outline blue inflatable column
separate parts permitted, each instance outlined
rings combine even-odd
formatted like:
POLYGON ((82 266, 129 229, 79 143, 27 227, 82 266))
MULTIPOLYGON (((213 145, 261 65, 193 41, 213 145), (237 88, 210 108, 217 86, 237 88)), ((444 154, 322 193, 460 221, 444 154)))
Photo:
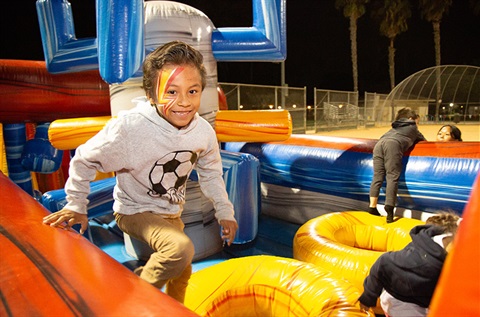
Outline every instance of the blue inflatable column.
POLYGON ((57 149, 52 146, 48 138, 48 130, 50 123, 45 123, 37 125, 36 130, 35 138, 26 142, 21 159, 21 163, 23 167, 31 171, 46 174, 52 173, 58 170, 61 166, 63 155, 63 151, 57 149))
POLYGON ((8 171, 10 179, 25 191, 33 196, 33 189, 31 173, 28 169, 25 169, 21 163, 21 159, 25 144, 26 144, 26 128, 24 123, 20 123, 16 124, 4 124, 3 131, 5 143, 6 159, 7 159, 8 171))
POLYGON ((258 220, 261 202, 260 185, 260 162, 255 156, 245 153, 237 153, 222 150, 221 153, 224 175, 224 179, 229 199, 233 204, 235 212, 235 217, 239 226, 235 239, 232 243, 239 244, 244 244, 254 240, 258 232, 258 220))
POLYGON ((99 69, 101 77, 108 83, 122 83, 131 77, 135 72, 141 68, 145 54, 144 47, 144 2, 141 0, 97 0, 97 17, 98 53, 99 69))

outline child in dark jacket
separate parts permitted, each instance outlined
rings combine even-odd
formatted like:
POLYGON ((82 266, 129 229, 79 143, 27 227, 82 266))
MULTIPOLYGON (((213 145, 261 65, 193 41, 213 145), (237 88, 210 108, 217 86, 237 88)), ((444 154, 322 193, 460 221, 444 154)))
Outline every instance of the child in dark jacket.
POLYGON ((388 252, 379 257, 372 267, 369 274, 364 282, 364 291, 359 299, 361 307, 366 310, 370 307, 376 306, 378 296, 386 316, 394 317, 401 316, 427 316, 428 308, 441 272, 443 264, 457 230, 460 217, 452 213, 443 212, 427 219, 426 224, 414 227, 411 231, 412 242, 400 251, 388 252))
POLYGON ((418 127, 419 116, 410 107, 406 107, 399 110, 396 115, 395 120, 392 124, 392 128, 379 139, 373 150, 373 167, 374 173, 369 194, 370 197, 369 212, 374 215, 380 215, 377 209, 377 205, 381 187, 386 178, 386 187, 385 210, 387 213, 386 223, 393 222, 394 216, 394 208, 396 204, 398 188, 398 182, 403 169, 402 160, 404 153, 416 143, 420 141, 426 141, 425 137, 419 132, 418 127))

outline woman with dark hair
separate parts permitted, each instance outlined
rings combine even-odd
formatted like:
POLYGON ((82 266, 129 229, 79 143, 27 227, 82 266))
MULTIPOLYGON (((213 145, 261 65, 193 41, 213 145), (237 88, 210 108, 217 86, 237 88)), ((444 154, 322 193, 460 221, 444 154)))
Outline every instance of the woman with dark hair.
POLYGON ((453 125, 443 125, 439 130, 437 134, 436 141, 443 142, 458 141, 462 141, 460 129, 457 126, 453 125))

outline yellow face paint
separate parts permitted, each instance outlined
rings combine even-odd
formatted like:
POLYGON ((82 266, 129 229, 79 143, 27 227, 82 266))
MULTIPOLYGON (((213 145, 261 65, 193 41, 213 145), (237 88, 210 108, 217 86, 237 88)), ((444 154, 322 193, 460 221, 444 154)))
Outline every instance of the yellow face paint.
POLYGON ((164 115, 174 104, 177 97, 173 94, 169 94, 168 90, 170 85, 172 81, 179 73, 183 71, 183 67, 178 67, 173 69, 161 70, 159 75, 159 79, 157 82, 156 93, 159 107, 159 111, 164 115))

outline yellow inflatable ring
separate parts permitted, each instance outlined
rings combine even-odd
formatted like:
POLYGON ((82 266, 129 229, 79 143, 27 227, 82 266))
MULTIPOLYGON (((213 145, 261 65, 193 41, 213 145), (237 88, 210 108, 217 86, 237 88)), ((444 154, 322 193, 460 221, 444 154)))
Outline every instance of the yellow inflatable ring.
POLYGON ((360 309, 356 302, 360 294, 359 290, 346 281, 337 278, 334 274, 314 265, 289 258, 264 255, 231 259, 203 269, 192 274, 186 293, 185 306, 201 316, 259 316, 263 317, 268 316, 375 316, 372 310, 366 312, 360 309))
POLYGON ((300 227, 294 236, 293 247, 293 258, 315 264, 346 279, 363 292, 363 282, 369 272, 371 267, 381 254, 387 251, 396 251, 405 247, 411 240, 409 233, 414 226, 425 224, 420 220, 405 218, 400 218, 392 223, 386 224, 386 217, 373 216, 366 212, 357 211, 339 212, 326 214, 310 220, 300 227))

